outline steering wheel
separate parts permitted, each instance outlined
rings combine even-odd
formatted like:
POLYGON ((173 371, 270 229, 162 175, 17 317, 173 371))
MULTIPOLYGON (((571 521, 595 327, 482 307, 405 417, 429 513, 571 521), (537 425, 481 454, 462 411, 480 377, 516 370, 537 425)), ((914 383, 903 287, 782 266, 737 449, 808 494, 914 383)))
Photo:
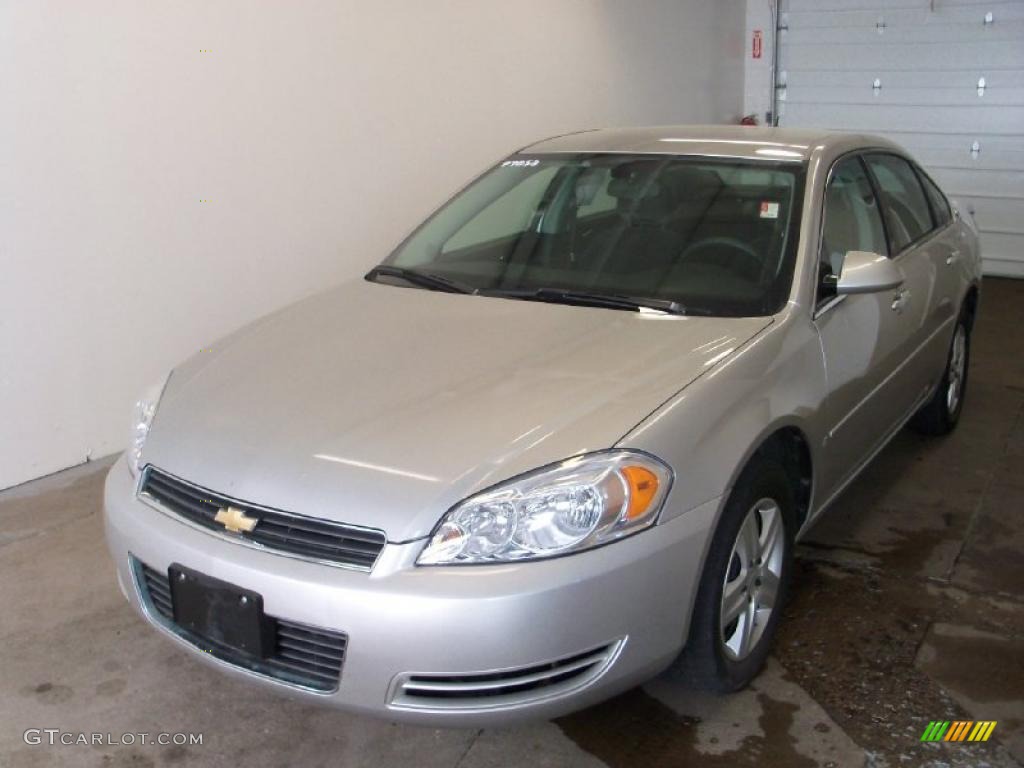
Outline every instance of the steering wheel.
POLYGON ((679 257, 679 262, 683 263, 688 261, 708 263, 725 267, 737 274, 741 274, 755 281, 759 279, 763 268, 762 259, 754 249, 747 243, 736 238, 725 236, 716 236, 702 239, 688 246, 679 257), (718 255, 704 254, 708 251, 728 249, 731 253, 723 258, 718 255), (738 262, 742 262, 744 266, 740 266, 738 262))

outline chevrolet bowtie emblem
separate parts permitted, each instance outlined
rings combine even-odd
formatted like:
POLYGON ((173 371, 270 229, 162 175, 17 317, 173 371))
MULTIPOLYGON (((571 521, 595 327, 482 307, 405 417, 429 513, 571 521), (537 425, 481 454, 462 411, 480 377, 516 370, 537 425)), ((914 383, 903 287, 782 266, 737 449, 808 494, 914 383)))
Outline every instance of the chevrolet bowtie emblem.
POLYGON ((257 518, 247 516, 243 510, 231 506, 227 506, 218 510, 214 518, 215 521, 221 524, 229 531, 237 533, 244 532, 251 532, 256 526, 258 522, 257 518))

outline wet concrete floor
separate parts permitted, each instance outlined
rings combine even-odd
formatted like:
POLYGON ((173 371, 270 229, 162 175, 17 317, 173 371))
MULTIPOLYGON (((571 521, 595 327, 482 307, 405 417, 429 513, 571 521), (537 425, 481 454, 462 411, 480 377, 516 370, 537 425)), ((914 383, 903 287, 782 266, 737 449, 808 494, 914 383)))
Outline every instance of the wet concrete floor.
POLYGON ((154 766, 196 764, 220 766, 565 766, 936 766, 1018 766, 1024 763, 1024 281, 987 280, 974 340, 968 399, 959 429, 947 439, 925 439, 905 430, 812 529, 799 549, 796 585, 769 665, 749 689, 727 697, 698 695, 663 679, 558 721, 509 729, 441 730, 403 726, 315 708, 215 675, 148 628, 129 610, 117 588, 103 543, 100 510, 102 479, 110 460, 89 464, 0 493, 0 766, 154 766), (135 745, 55 746, 27 744, 23 734, 29 728, 108 733, 203 732, 203 745, 162 747, 135 745), (930 720, 998 720, 990 742, 980 744, 920 743, 919 737, 930 720))

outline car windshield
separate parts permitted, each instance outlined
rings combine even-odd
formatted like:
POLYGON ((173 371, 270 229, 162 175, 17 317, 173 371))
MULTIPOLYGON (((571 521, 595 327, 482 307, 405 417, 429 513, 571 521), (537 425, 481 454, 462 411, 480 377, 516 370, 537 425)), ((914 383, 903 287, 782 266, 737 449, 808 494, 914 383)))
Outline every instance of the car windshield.
POLYGON ((439 290, 456 290, 507 297, 625 308, 655 307, 686 314, 721 315, 764 315, 774 313, 786 299, 792 276, 803 172, 799 164, 676 156, 604 154, 514 155, 477 179, 412 234, 368 279, 439 290))

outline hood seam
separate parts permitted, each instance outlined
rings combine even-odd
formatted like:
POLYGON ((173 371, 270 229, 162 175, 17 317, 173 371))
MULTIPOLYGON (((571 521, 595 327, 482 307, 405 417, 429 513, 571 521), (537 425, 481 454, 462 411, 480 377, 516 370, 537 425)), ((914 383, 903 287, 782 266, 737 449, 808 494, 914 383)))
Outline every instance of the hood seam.
POLYGON ((753 342, 775 324, 775 317, 771 316, 765 325, 744 342, 728 356, 700 373, 682 386, 661 402, 634 424, 612 444, 611 448, 617 448, 643 424, 649 420, 652 416, 678 397, 684 391, 706 375, 725 363, 753 342))

